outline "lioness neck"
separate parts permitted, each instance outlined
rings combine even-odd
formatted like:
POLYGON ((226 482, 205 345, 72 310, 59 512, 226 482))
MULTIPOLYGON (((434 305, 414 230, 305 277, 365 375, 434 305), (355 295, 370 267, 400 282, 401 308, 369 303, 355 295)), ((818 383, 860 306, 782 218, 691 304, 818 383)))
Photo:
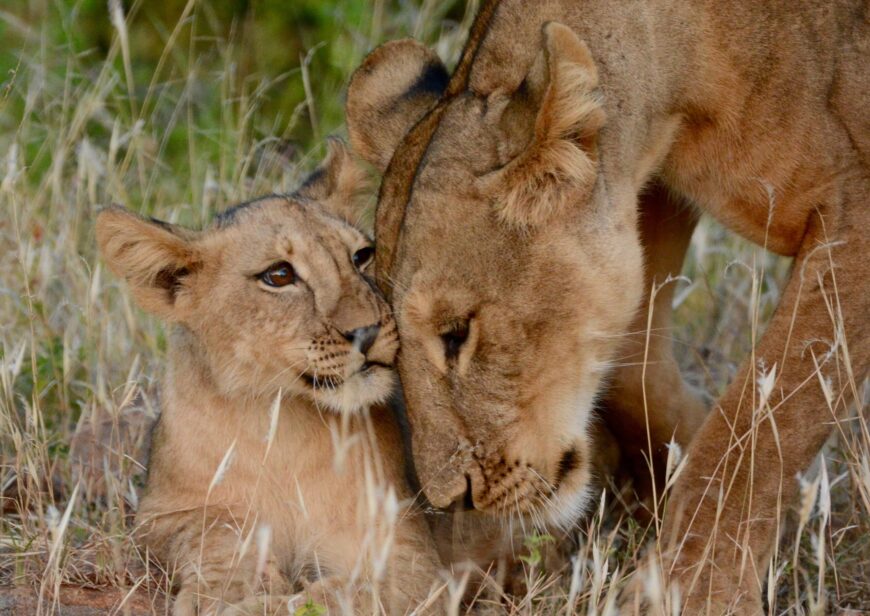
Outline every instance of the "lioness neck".
POLYGON ((744 236, 780 253, 793 255, 804 233, 804 221, 839 172, 817 154, 830 143, 828 121, 819 121, 819 112, 828 110, 839 45, 847 44, 850 36, 843 23, 851 23, 860 12, 859 0, 831 3, 820 0, 802 0, 794 5, 740 0, 713 2, 706 0, 555 0, 539 3, 502 0, 475 58, 469 86, 483 94, 501 87, 510 90, 519 86, 540 45, 515 42, 540 40, 542 25, 550 20, 566 24, 586 42, 597 65, 607 120, 599 138, 601 170, 610 194, 610 210, 630 217, 637 204, 636 196, 652 176, 660 177, 670 190, 701 207, 744 236), (769 187, 776 193, 781 215, 768 227, 769 187), (836 41, 832 48, 819 48, 819 41, 836 41))
POLYGON ((553 21, 568 25, 589 47, 597 66, 608 120, 601 137, 603 150, 615 153, 601 162, 616 169, 637 168, 649 156, 647 144, 661 140, 661 134, 673 133, 673 129, 650 120, 659 116, 667 117, 687 91, 693 75, 700 72, 698 48, 702 36, 700 19, 694 8, 673 0, 622 1, 604 0, 557 0, 538 4, 532 9, 528 3, 517 0, 502 0, 476 58, 470 79, 471 89, 486 94, 502 87, 510 91, 519 87, 539 48, 536 44, 517 45, 515 41, 539 41, 543 24, 553 21))

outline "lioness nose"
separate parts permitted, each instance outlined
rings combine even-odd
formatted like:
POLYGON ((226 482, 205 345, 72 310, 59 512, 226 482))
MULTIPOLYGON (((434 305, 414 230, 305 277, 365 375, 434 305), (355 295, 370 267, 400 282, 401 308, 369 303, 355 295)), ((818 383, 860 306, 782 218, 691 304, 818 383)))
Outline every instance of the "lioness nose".
POLYGON ((361 353, 366 354, 374 343, 380 330, 380 324, 378 324, 357 328, 343 334, 346 339, 351 342, 359 349, 361 353))

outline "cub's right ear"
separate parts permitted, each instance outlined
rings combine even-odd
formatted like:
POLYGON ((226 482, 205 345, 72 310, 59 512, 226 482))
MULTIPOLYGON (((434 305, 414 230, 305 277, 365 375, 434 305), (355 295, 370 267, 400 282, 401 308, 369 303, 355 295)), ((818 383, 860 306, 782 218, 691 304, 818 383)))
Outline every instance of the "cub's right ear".
POLYGON ((101 211, 98 215, 96 223, 96 236, 101 254, 113 272, 127 281, 137 302, 143 309, 169 321, 183 321, 190 304, 189 284, 190 278, 200 268, 201 262, 192 242, 195 233, 155 220, 149 221, 131 213, 119 206, 112 206, 101 211))
POLYGON ((437 102, 447 85, 449 78, 446 68, 435 53, 413 39, 403 39, 383 44, 370 53, 353 75, 348 88, 346 114, 350 142, 354 150, 383 173, 402 138, 437 102))

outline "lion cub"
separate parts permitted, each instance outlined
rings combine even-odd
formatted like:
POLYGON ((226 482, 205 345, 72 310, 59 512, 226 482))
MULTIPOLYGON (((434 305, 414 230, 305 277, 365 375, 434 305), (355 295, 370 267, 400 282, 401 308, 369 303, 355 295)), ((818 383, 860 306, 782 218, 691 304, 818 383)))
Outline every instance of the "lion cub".
POLYGON ((393 365, 398 347, 397 329, 389 308, 366 274, 374 255, 371 243, 352 223, 362 174, 343 145, 334 141, 326 161, 294 195, 263 198, 228 209, 201 233, 138 217, 117 206, 100 212, 97 222, 97 243, 110 268, 128 282, 139 306, 173 325, 162 392, 162 413, 154 434, 147 488, 139 509, 140 541, 175 573, 179 591, 172 613, 177 614, 286 612, 294 580, 309 578, 305 593, 313 601, 350 610, 404 612, 426 596, 439 563, 424 520, 398 504, 411 501, 404 482, 401 441, 385 403, 395 387, 393 365))

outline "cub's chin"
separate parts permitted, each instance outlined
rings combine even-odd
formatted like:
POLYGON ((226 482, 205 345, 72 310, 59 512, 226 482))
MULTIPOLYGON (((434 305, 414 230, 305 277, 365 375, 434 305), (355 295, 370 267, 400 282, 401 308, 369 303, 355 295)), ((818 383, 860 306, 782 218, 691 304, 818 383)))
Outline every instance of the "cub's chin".
POLYGON ((311 390, 313 398, 318 405, 340 413, 358 413, 365 409, 376 405, 385 403, 390 397, 397 385, 397 378, 394 370, 390 367, 379 365, 372 365, 362 369, 340 382, 327 387, 313 387, 311 390))

